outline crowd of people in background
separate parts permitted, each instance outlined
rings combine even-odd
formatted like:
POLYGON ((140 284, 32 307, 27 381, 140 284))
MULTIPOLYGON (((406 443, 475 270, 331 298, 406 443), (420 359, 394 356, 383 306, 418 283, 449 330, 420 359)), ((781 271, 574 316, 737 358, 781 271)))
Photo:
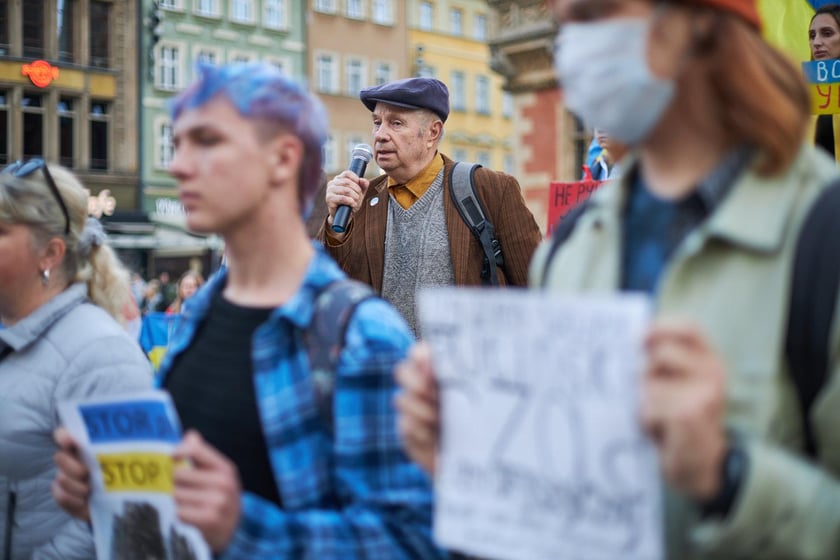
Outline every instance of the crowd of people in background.
POLYGON ((200 272, 190 269, 179 276, 178 280, 174 284, 170 279, 170 273, 166 271, 161 272, 158 277, 144 280, 140 274, 136 272, 131 273, 131 291, 137 305, 143 315, 158 312, 163 312, 169 314, 177 314, 181 312, 181 307, 185 301, 191 297, 204 283, 204 277, 200 272))

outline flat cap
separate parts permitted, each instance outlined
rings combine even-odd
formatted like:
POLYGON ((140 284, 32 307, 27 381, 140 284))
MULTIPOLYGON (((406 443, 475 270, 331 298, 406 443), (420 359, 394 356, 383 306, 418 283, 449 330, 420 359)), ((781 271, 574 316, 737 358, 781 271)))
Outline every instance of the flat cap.
POLYGON ((447 86, 439 80, 433 78, 419 77, 405 79, 391 82, 361 90, 360 99, 369 110, 373 111, 378 102, 414 109, 427 109, 435 113, 445 122, 449 113, 449 94, 447 86))

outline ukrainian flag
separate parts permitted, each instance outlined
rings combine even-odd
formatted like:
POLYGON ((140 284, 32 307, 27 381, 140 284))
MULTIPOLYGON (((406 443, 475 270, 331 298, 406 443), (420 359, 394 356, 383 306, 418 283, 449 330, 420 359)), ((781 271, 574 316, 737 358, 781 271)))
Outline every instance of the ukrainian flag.
POLYGON ((157 312, 148 314, 143 317, 140 335, 140 345, 149 358, 156 371, 158 369, 167 350, 169 338, 176 321, 179 319, 179 315, 168 315, 162 312, 157 312))
POLYGON ((838 1, 836 0, 758 0, 759 9, 762 17, 765 38, 772 44, 787 52, 798 62, 810 60, 810 53, 808 35, 810 21, 817 9, 824 5, 838 1))

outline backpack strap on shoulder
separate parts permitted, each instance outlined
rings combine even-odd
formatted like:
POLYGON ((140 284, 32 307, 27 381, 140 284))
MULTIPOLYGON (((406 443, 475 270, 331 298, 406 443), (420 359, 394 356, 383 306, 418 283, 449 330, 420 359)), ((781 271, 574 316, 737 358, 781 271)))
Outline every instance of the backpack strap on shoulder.
POLYGON ((504 261, 501 245, 496 237, 493 224, 487 217, 486 211, 475 190, 474 181, 475 170, 482 165, 463 162, 456 162, 452 169, 449 179, 450 191, 455 206, 462 218, 481 245, 484 253, 484 260, 481 273, 482 284, 495 286, 499 285, 497 267, 504 267, 504 261))
POLYGON ((362 302, 376 296, 372 288, 360 282, 345 278, 331 282, 321 289, 314 300, 312 317, 310 323, 303 333, 303 339, 308 355, 311 375, 315 389, 318 409, 325 426, 332 434, 334 427, 333 400, 336 372, 340 355, 344 347, 347 328, 356 309, 362 302))
POLYGON ((840 283, 840 180, 835 180, 817 198, 810 209, 798 238, 795 252, 786 344, 786 355, 791 375, 799 397, 805 441, 805 449, 809 457, 815 457, 817 452, 816 442, 809 419, 812 407, 828 376, 830 349, 830 334, 840 283))
POLYGON ((551 238, 551 243, 548 253, 546 257, 540 286, 543 288, 547 287, 548 276, 550 269, 551 262, 555 256, 557 251, 572 234, 578 221, 589 206, 588 198, 574 207, 563 217, 553 231, 551 238))

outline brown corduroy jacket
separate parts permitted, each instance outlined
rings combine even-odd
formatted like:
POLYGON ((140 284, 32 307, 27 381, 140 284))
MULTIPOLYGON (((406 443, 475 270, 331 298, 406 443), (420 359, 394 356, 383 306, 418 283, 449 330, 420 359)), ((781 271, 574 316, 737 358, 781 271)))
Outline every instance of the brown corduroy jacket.
MULTIPOLYGON (((500 285, 526 286, 530 259, 541 239, 540 230, 532 214, 525 204, 518 182, 510 175, 480 167, 474 175, 476 191, 494 228, 502 249, 505 265, 499 272, 500 285)), ((333 239, 327 242, 326 220, 318 233, 318 239, 324 243, 328 252, 350 277, 370 285, 378 292, 382 290, 389 194, 387 190, 387 178, 383 175, 372 180, 360 208, 355 214, 343 239, 338 243, 333 239)), ((481 272, 484 254, 481 246, 461 217, 452 199, 449 181, 454 161, 444 155, 444 209, 453 268, 456 285, 481 285, 481 272)))

